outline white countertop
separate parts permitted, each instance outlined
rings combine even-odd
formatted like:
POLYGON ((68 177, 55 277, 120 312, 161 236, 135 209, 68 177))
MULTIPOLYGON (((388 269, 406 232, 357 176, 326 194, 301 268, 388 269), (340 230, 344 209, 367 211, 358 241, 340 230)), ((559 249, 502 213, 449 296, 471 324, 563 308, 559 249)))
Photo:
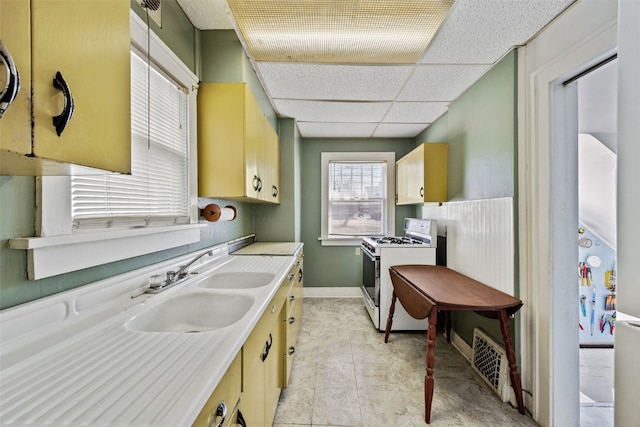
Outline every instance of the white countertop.
POLYGON ((289 242, 256 242, 251 244, 233 252, 233 255, 295 255, 302 247, 303 243, 289 242))
MULTIPOLYGON (((41 311, 39 318, 30 313, 28 304, 0 312, 3 350, 0 368, 0 424, 5 425, 61 425, 180 426, 192 424, 286 276, 296 258, 287 256, 230 256, 226 254, 211 266, 203 265, 199 274, 172 289, 156 295, 146 294, 131 298, 140 292, 140 285, 129 285, 127 291, 111 299, 108 304, 96 304, 103 289, 93 285, 80 296, 70 292, 42 299, 32 304, 32 312, 41 311), (269 285, 260 288, 210 291, 251 295, 255 301, 248 313, 234 325, 215 331, 195 333, 172 333, 138 332, 126 328, 127 321, 167 298, 194 287, 214 271, 250 271, 274 273, 275 277, 269 285), (87 292, 92 293, 95 307, 84 309, 83 303, 89 307, 87 292), (32 325, 47 320, 51 325, 32 325), (84 310, 91 314, 79 315, 84 310), (57 317, 65 319, 52 322, 57 317)), ((130 273, 123 281, 132 281, 130 273)))

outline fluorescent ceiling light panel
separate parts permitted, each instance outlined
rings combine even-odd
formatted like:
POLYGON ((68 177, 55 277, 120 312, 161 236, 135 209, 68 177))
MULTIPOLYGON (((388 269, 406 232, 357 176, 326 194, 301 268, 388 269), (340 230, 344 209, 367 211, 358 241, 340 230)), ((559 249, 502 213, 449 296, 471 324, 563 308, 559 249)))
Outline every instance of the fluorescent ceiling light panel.
POLYGON ((305 62, 343 64, 413 64, 418 61, 447 15, 454 0, 366 0, 228 0, 228 6, 249 53, 255 61, 284 62, 305 62))

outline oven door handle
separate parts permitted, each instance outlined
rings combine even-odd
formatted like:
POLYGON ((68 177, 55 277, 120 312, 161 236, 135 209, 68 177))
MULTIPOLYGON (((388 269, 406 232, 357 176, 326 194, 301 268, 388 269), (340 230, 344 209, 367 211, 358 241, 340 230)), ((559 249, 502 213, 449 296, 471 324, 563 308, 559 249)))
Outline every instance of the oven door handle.
POLYGON ((368 249, 363 246, 361 246, 361 248, 362 252, 370 258, 370 260, 375 262, 376 260, 376 256, 369 251, 368 249))

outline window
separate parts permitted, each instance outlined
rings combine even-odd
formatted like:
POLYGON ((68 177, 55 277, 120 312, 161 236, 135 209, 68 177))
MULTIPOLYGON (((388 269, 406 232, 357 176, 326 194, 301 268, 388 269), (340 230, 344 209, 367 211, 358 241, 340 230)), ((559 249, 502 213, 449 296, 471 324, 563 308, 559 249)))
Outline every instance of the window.
POLYGON ((131 115, 132 175, 120 175, 75 176, 71 178, 71 211, 74 230, 87 228, 124 227, 182 223, 188 223, 188 136, 189 132, 188 113, 188 97, 186 89, 165 74, 153 62, 149 68, 146 58, 134 50, 131 54, 131 115))
POLYGON ((395 153, 383 153, 374 152, 370 153, 321 153, 322 171, 321 175, 322 185, 322 234, 321 239, 323 245, 359 245, 361 236, 394 234, 395 214, 394 198, 395 184, 395 153))
POLYGON ((156 35, 149 31, 145 23, 132 11, 131 16, 132 56, 132 176, 44 177, 37 179, 38 191, 37 233, 40 237, 11 239, 10 248, 29 250, 27 269, 29 280, 35 280, 98 265, 198 242, 203 224, 198 224, 196 137, 197 102, 196 98, 198 79, 156 35), (147 88, 151 88, 151 109, 148 115, 146 98, 147 88))

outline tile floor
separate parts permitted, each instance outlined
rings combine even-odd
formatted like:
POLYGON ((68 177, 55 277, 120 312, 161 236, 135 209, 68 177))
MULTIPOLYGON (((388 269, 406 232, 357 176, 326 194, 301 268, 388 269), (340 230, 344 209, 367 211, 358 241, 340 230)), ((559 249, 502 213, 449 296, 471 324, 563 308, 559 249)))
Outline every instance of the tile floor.
MULTIPOLYGON (((424 383, 426 340, 424 333, 393 333, 388 344, 384 344, 384 335, 374 329, 359 298, 332 299, 328 298, 307 298, 304 302, 304 314, 289 386, 282 392, 275 418, 274 427, 332 426, 365 427, 395 427, 424 426, 424 383)), ((507 403, 503 403, 475 373, 465 359, 439 334, 436 345, 435 386, 431 419, 431 426, 537 426, 531 417, 521 415, 507 403)))

